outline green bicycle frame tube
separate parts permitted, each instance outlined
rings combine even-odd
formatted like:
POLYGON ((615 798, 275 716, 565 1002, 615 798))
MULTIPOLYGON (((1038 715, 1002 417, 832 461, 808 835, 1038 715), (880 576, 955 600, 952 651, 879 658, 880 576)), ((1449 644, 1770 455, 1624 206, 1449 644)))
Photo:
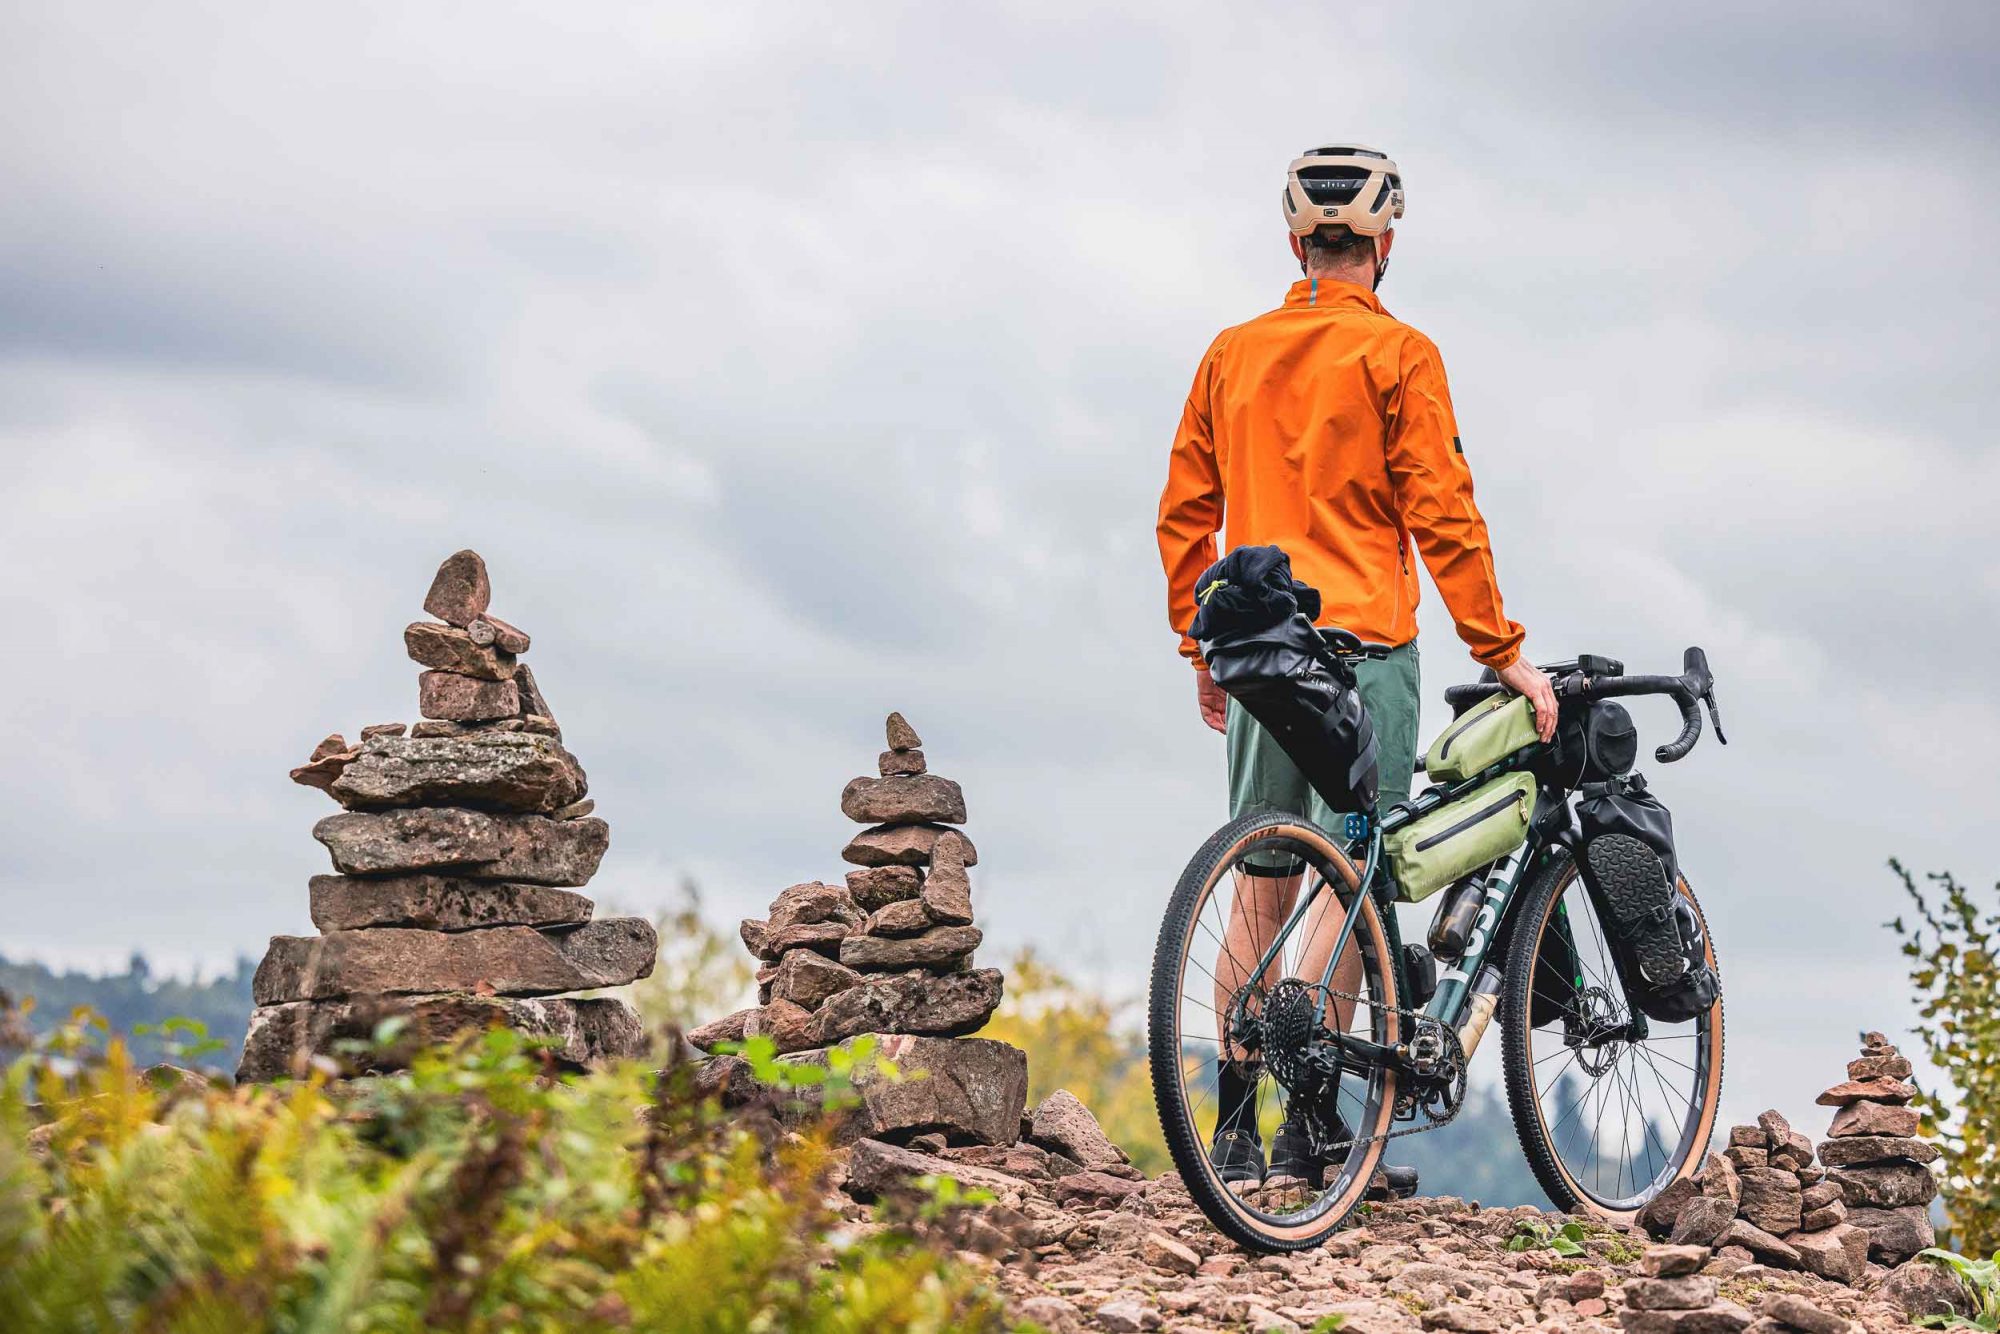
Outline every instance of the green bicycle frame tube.
MULTIPOLYGON (((1327 889, 1329 882, 1314 868, 1313 883, 1300 898, 1291 915, 1273 937, 1251 977, 1262 978, 1276 960, 1285 942, 1304 919, 1319 895, 1327 889)), ((1335 969, 1351 938, 1357 919, 1357 914, 1346 912, 1320 983, 1322 989, 1330 989, 1335 969)), ((1382 832, 1378 824, 1372 821, 1359 893, 1366 893, 1381 865, 1382 832)))
POLYGON ((1454 1029, 1461 1023, 1474 980, 1478 977, 1496 933, 1534 851, 1532 839, 1486 870, 1481 888, 1483 899, 1464 952, 1440 978, 1437 989, 1425 1011, 1426 1016, 1454 1029))

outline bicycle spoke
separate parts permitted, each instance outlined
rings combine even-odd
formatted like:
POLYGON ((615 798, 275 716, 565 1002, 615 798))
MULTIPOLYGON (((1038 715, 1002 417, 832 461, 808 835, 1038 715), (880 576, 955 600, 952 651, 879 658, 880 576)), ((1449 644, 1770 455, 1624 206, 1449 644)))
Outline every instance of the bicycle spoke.
MULTIPOLYGON (((1337 961, 1350 972, 1335 984, 1339 999, 1318 993, 1320 961, 1356 909, 1340 896, 1347 883, 1324 852, 1300 855, 1307 843, 1265 837, 1224 855, 1182 920, 1180 979, 1169 994, 1181 1056, 1177 1065, 1180 1115, 1192 1121, 1204 1144, 1221 1126, 1224 1063, 1233 1055, 1246 1059, 1247 1085, 1240 1114, 1269 1153, 1277 1127, 1289 1124, 1318 1145, 1341 1123, 1351 1130, 1332 1139, 1349 1147, 1332 1149, 1323 1186, 1295 1178, 1273 1179, 1272 1188, 1228 1190, 1227 1214, 1257 1229, 1281 1225, 1293 1228, 1339 1199, 1358 1201, 1353 1175, 1380 1153, 1367 1133, 1383 1123, 1386 1071, 1332 1061, 1311 1117, 1299 1096, 1276 1079, 1275 1070, 1297 1068, 1304 1078, 1331 1054, 1312 1051, 1314 1029, 1308 1024, 1286 1067, 1258 1048, 1272 1038, 1258 1028, 1282 978, 1297 978, 1287 987, 1306 986, 1303 999, 1318 1006, 1324 1029, 1358 1033, 1380 1042, 1394 1039, 1380 1005, 1385 951, 1369 931, 1379 931, 1379 923, 1353 935, 1337 961), (1250 877, 1245 860, 1253 851, 1256 862, 1286 870, 1282 876, 1250 877), (1249 1019, 1251 1031, 1236 1033, 1233 1015, 1249 1019), (1255 1057, 1236 1049, 1239 1039, 1252 1047, 1255 1057)), ((1185 1138, 1174 1148, 1185 1177, 1214 1182, 1214 1174, 1199 1162, 1180 1162, 1185 1138)), ((1200 1201, 1207 1210, 1220 1207, 1211 1192, 1200 1201)))
MULTIPOLYGON (((1544 1141, 1578 1191, 1611 1208, 1631 1209, 1647 1198, 1657 1182, 1673 1175, 1694 1149, 1710 1047, 1706 1015, 1657 1033, 1648 1024, 1643 1040, 1631 1036, 1631 1000, 1622 983, 1604 925, 1573 870, 1555 897, 1567 924, 1575 971, 1572 979, 1543 964, 1554 957, 1538 946, 1528 1000, 1543 1019, 1528 1035, 1526 1059, 1544 1141)), ((1560 929, 1553 905, 1540 922, 1544 940, 1560 929)))

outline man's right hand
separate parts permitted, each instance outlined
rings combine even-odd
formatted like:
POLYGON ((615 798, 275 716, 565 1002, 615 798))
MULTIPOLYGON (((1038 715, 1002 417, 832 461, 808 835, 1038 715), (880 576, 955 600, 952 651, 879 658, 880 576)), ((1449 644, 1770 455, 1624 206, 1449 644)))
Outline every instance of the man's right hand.
POLYGON ((1558 706, 1549 677, 1525 658, 1517 658, 1512 664, 1496 673, 1500 682, 1516 693, 1527 697, 1531 703, 1540 740, 1545 743, 1553 739, 1557 727, 1558 706))
POLYGON ((1204 722, 1215 730, 1226 734, 1227 720, 1227 695, 1213 680, 1211 673, 1206 668, 1197 668, 1195 672, 1199 712, 1204 722))

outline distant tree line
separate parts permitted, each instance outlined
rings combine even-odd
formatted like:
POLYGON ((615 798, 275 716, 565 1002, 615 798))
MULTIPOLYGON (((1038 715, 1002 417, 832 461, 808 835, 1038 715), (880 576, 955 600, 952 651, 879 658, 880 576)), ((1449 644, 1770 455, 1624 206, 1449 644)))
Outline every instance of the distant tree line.
POLYGON ((209 1036, 227 1045, 204 1058, 203 1063, 228 1071, 236 1068, 251 1008, 251 983, 255 964, 239 957, 232 972, 204 980, 157 975, 142 953, 133 952, 123 973, 94 974, 68 970, 58 972, 39 962, 0 959, 0 989, 10 993, 16 1003, 33 1000, 26 1022, 30 1034, 46 1034, 65 1022, 79 1006, 103 1015, 113 1032, 126 1037, 136 1060, 146 1065, 166 1058, 157 1035, 139 1035, 136 1030, 179 1016, 203 1023, 209 1036))

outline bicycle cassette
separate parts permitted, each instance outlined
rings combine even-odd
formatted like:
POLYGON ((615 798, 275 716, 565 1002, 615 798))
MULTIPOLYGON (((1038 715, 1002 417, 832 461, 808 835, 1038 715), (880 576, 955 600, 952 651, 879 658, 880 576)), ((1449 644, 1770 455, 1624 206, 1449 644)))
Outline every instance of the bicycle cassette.
POLYGON ((1275 1079, 1297 1098, 1339 1081, 1338 1053, 1323 1039, 1321 989, 1296 978, 1284 978, 1271 988, 1261 1005, 1261 1044, 1265 1061, 1275 1079))

